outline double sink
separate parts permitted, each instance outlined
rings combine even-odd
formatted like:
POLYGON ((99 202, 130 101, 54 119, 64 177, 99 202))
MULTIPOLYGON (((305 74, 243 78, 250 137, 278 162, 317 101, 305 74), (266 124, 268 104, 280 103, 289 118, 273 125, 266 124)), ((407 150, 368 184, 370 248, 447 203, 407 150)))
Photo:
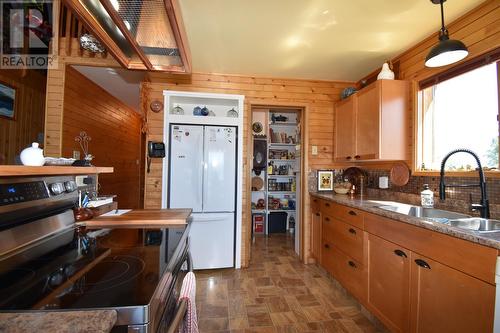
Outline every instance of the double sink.
POLYGON ((433 221, 460 228, 481 233, 500 232, 500 220, 489 219, 474 217, 464 214, 453 212, 432 208, 424 208, 417 206, 391 201, 370 201, 378 205, 377 208, 410 216, 420 218, 426 218, 433 221))

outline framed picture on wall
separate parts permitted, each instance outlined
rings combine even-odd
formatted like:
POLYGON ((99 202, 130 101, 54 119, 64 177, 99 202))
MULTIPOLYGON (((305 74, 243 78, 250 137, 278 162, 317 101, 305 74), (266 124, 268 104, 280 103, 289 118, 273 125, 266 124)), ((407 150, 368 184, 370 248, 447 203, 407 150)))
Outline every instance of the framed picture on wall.
POLYGON ((10 119, 14 119, 15 110, 15 106, 16 90, 15 88, 6 84, 7 83, 0 82, 0 117, 2 117, 10 119))
POLYGON ((333 189, 333 171, 322 170, 318 170, 318 191, 332 191, 333 189))

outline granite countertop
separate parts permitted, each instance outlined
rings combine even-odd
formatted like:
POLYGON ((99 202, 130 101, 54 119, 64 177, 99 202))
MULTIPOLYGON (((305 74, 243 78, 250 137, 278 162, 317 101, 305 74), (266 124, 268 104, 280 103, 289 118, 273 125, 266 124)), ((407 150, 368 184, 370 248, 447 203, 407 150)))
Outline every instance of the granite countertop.
POLYGON ((357 197, 352 198, 347 195, 343 195, 332 193, 310 192, 310 195, 317 197, 321 199, 325 199, 343 205, 359 209, 371 213, 420 227, 438 232, 480 244, 500 250, 500 232, 488 233, 479 233, 471 230, 467 230, 437 222, 431 219, 414 217, 399 213, 393 212, 378 208, 381 204, 373 201, 382 199, 373 197, 365 197, 361 198, 357 197))
POLYGON ((85 332, 98 333, 110 332, 116 321, 118 313, 114 310, 90 310, 88 311, 64 311, 9 313, 0 313, 0 332, 4 333, 24 333, 47 332, 70 333, 83 333, 85 332))

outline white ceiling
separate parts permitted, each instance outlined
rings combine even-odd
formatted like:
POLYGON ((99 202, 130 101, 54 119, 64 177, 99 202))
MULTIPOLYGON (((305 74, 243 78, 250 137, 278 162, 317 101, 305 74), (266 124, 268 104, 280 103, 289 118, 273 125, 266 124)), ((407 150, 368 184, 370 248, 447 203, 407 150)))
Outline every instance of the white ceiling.
MULTIPOLYGON (((194 72, 254 75, 272 77, 357 81, 380 66, 383 62, 401 53, 440 28, 440 7, 426 0, 238 0, 179 0, 191 50, 194 72)), ((451 22, 485 0, 450 0, 444 3, 446 24, 451 22)))
POLYGON ((140 113, 140 82, 144 79, 145 73, 144 71, 135 71, 118 68, 92 67, 86 66, 76 66, 72 66, 89 79, 94 82, 115 97, 139 113, 140 113))

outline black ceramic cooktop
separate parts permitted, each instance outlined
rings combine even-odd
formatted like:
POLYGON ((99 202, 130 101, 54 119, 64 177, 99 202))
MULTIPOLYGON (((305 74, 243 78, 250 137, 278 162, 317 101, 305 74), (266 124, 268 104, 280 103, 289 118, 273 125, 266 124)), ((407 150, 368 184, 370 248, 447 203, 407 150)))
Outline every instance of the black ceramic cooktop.
POLYGON ((111 229, 100 231, 96 234, 88 233, 83 236, 75 236, 72 242, 64 245, 45 255, 22 266, 13 268, 8 272, 0 275, 0 310, 57 309, 68 309, 144 305, 148 304, 176 249, 185 228, 183 226, 159 230, 133 229, 111 229))

